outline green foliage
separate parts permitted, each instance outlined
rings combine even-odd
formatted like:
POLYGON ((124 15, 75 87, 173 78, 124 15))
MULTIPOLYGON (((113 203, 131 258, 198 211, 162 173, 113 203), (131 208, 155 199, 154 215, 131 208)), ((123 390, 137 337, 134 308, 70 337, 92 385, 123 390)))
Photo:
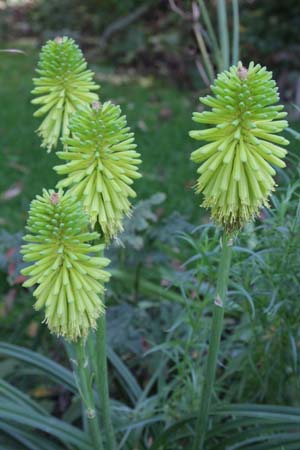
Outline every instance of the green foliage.
MULTIPOLYGON (((129 220, 124 233, 128 255, 134 250, 138 236, 138 248, 146 255, 155 242, 153 257, 164 262, 155 270, 151 269, 151 261, 143 261, 143 270, 139 272, 134 298, 129 289, 121 288, 118 295, 120 305, 112 308, 108 318, 109 338, 109 358, 113 368, 111 374, 112 391, 118 394, 118 402, 113 401, 113 420, 125 450, 147 441, 149 433, 153 438, 152 450, 177 450, 185 447, 191 439, 199 388, 202 384, 202 365, 207 349, 205 344, 210 322, 210 303, 213 299, 217 264, 219 257, 219 236, 211 225, 202 225, 191 233, 191 226, 183 217, 161 218, 153 210, 164 198, 160 195, 141 203, 136 207, 145 221, 139 222, 134 213, 132 225, 129 220), (168 297, 171 293, 182 292, 184 303, 168 297), (157 285, 162 279, 167 286, 161 289, 157 303, 157 285), (146 282, 154 281, 153 288, 143 289, 146 282)), ((238 449, 247 443, 249 450, 269 449, 276 450, 277 441, 289 449, 292 442, 299 442, 299 437, 292 431, 298 426, 297 410, 284 411, 283 407, 248 405, 226 406, 226 402, 257 401, 298 402, 299 357, 292 340, 298 341, 297 313, 298 284, 294 281, 299 272, 299 207, 298 184, 287 178, 285 185, 272 200, 273 207, 268 215, 264 212, 254 229, 245 231, 236 244, 225 330, 216 389, 224 399, 224 406, 213 405, 213 417, 208 437, 208 450, 223 449, 226 442, 238 449), (287 278, 290 289, 288 299, 286 295, 287 278), (283 366, 287 368, 288 374, 281 370, 283 366), (242 427, 243 433, 236 432, 242 427)), ((42 359, 34 353, 2 344, 0 350, 2 356, 17 358, 36 367, 37 373, 41 373, 74 392, 75 387, 70 373, 42 359)), ((134 287, 130 277, 136 268, 127 266, 124 277, 117 277, 110 288, 109 300, 114 302, 114 293, 118 285, 134 287)), ((75 398, 66 415, 77 419, 80 415, 75 398)), ((23 425, 17 435, 28 430, 28 423, 19 415, 15 420, 22 420, 23 425)), ((7 373, 7 380, 14 380, 15 370, 7 373)), ((117 252, 114 256, 114 262, 122 255, 117 252)), ((9 404, 4 413, 9 412, 9 404)))
MULTIPOLYGON (((233 395, 238 401, 248 399, 279 403, 298 404, 299 400, 298 388, 300 356, 298 351, 299 331, 299 316, 300 312, 298 303, 300 262, 299 258, 300 246, 300 213, 299 182, 295 181, 280 191, 278 197, 273 197, 273 207, 271 211, 250 236, 245 234, 241 239, 245 244, 248 240, 249 256, 239 264, 234 273, 236 293, 247 299, 247 308, 248 314, 243 314, 235 332, 239 334, 241 341, 236 344, 236 358, 229 364, 227 376, 231 376, 233 370, 239 367, 238 382, 233 384, 233 395), (245 349, 241 351, 240 345, 246 345, 245 349)), ((246 305, 238 304, 238 308, 243 311, 246 305)))
POLYGON ((95 33, 103 28, 114 19, 126 14, 142 4, 144 0, 125 0, 121 2, 117 0, 112 0, 102 1, 100 6, 98 0, 88 0, 84 2, 77 0, 67 0, 63 2, 56 0, 49 1, 45 0, 39 0, 35 5, 31 13, 34 28, 35 32, 70 30, 77 33, 85 32, 88 30, 95 33), (77 17, 81 18, 80 22, 77 17))
POLYGON ((247 51, 250 57, 255 54, 257 60, 269 60, 276 63, 276 70, 285 65, 287 61, 291 68, 299 68, 299 61, 293 56, 295 51, 300 46, 299 35, 296 24, 299 23, 300 15, 300 5, 298 0, 288 0, 283 3, 276 0, 270 0, 266 2, 262 2, 255 0, 251 2, 247 2, 241 10, 243 27, 243 32, 241 33, 242 45, 247 47, 247 51))

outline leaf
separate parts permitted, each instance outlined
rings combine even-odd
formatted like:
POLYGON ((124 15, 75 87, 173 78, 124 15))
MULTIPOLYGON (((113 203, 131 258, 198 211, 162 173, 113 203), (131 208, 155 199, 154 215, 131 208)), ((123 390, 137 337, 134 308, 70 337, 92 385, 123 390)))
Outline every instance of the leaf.
POLYGON ((23 190, 23 186, 21 182, 17 182, 8 189, 1 194, 0 196, 0 200, 5 201, 11 200, 12 199, 18 196, 23 190))
POLYGON ((0 421, 0 429, 1 429, 15 439, 24 445, 31 450, 65 450, 60 446, 52 441, 39 435, 36 431, 33 433, 22 429, 18 426, 10 425, 4 421, 0 421))
POLYGON ((38 403, 33 400, 27 395, 9 383, 2 379, 0 379, 0 394, 5 398, 17 404, 21 405, 25 408, 44 415, 49 416, 48 412, 41 407, 38 403))
POLYGON ((53 417, 47 417, 41 414, 32 411, 29 415, 28 413, 28 409, 14 403, 4 400, 0 404, 0 417, 5 420, 14 422, 14 423, 31 427, 52 435, 63 442, 69 443, 79 447, 82 450, 93 450, 85 434, 80 430, 67 423, 53 417))
POLYGON ((11 344, 0 342, 0 356, 4 356, 14 358, 18 360, 32 365, 58 383, 63 385, 72 392, 77 392, 77 388, 74 380, 72 372, 65 368, 59 364, 37 353, 22 347, 11 344))
POLYGON ((117 372, 120 383, 122 384, 127 394, 133 403, 134 405, 142 394, 142 390, 136 380, 131 373, 127 368, 121 359, 113 350, 109 345, 107 351, 107 355, 110 362, 117 372))

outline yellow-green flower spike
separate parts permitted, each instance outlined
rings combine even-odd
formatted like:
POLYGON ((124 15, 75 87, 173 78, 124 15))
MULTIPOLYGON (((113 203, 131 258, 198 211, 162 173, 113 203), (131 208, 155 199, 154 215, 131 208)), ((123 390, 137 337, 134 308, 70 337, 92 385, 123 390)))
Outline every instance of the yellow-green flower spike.
POLYGON ((99 96, 91 91, 99 89, 99 86, 93 82, 94 73, 87 69, 87 64, 80 49, 75 43, 73 39, 66 37, 59 37, 55 39, 48 41, 41 50, 37 71, 39 78, 33 78, 35 88, 31 93, 38 96, 31 102, 40 106, 33 116, 39 117, 46 115, 43 121, 37 131, 42 139, 42 146, 47 148, 48 151, 57 146, 58 140, 61 135, 64 137, 69 135, 68 125, 70 116, 74 111, 79 109, 83 106, 97 100, 99 96))
POLYGON ((268 206, 268 198, 275 186, 274 176, 276 172, 272 166, 285 167, 283 160, 287 152, 281 147, 290 143, 283 137, 277 135, 288 126, 287 120, 282 120, 286 115, 281 105, 277 105, 279 98, 275 81, 272 80, 272 73, 265 68, 251 62, 248 68, 243 67, 241 63, 218 75, 215 82, 211 87, 214 96, 209 95, 200 99, 201 103, 210 107, 212 111, 197 112, 192 115, 195 122, 212 126, 199 130, 191 131, 190 136, 195 139, 209 142, 192 153, 191 158, 194 162, 199 163, 198 173, 197 192, 202 192, 204 196, 203 207, 211 208, 212 218, 228 232, 237 230, 257 215, 262 206, 268 206))
POLYGON ((107 102, 102 105, 98 102, 77 112, 71 117, 70 126, 72 136, 63 140, 67 150, 57 153, 58 157, 68 162, 53 168, 61 175, 67 176, 57 184, 59 188, 68 187, 71 193, 79 199, 88 213, 93 227, 98 221, 107 240, 117 235, 122 229, 122 223, 124 216, 130 213, 131 205, 128 197, 136 197, 135 191, 131 187, 134 180, 140 177, 137 166, 141 163, 140 156, 135 150, 134 135, 127 126, 126 117, 121 115, 120 107, 107 102))
POLYGON ((36 298, 35 309, 39 310, 45 307, 45 321, 51 331, 72 341, 87 335, 90 329, 96 327, 96 321, 100 314, 104 314, 104 306, 100 297, 104 292, 104 284, 109 278, 109 273, 103 269, 109 264, 109 259, 93 256, 102 251, 104 246, 91 244, 99 235, 95 232, 88 232, 88 219, 79 202, 68 193, 49 191, 44 190, 42 196, 38 196, 31 202, 27 227, 30 234, 25 235, 24 240, 28 243, 22 246, 23 259, 32 264, 22 270, 22 274, 29 277, 22 286, 27 287, 38 285, 33 294, 36 298))

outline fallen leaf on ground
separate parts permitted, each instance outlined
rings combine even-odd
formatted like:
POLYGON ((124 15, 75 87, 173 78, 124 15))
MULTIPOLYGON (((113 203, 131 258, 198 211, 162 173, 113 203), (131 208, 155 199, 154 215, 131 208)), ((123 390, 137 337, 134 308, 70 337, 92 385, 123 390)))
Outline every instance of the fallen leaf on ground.
POLYGON ((138 128, 145 132, 148 131, 148 127, 144 121, 143 120, 139 120, 137 124, 138 128))
POLYGON ((18 182, 16 183, 8 188, 8 189, 1 194, 0 199, 0 200, 5 201, 11 200, 12 199, 18 196, 22 192, 23 188, 23 186, 21 182, 18 182))
POLYGON ((27 331, 29 336, 33 338, 34 336, 35 338, 38 332, 39 326, 39 325, 36 321, 31 321, 29 325, 27 331))
POLYGON ((171 109, 167 107, 163 107, 163 109, 162 107, 159 113, 159 117, 166 120, 170 118, 172 115, 172 111, 171 109))
POLYGON ((3 307, 1 310, 1 315, 2 317, 6 317, 13 307, 14 302, 16 298, 17 292, 18 291, 14 288, 12 288, 8 290, 8 291, 4 296, 4 300, 3 307))

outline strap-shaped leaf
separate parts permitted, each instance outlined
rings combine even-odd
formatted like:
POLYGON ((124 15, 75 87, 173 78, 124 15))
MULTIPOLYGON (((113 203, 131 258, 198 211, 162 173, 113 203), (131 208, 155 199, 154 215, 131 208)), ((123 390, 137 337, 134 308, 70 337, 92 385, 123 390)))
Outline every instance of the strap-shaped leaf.
POLYGON ((32 411, 30 415, 28 413, 28 409, 6 400, 1 402, 0 407, 0 418, 17 424, 34 428, 52 435, 63 442, 72 444, 78 447, 82 450, 92 450, 92 448, 88 438, 82 431, 65 422, 53 417, 47 417, 32 411))
POLYGON ((0 342, 0 356, 10 357, 29 364, 34 366, 50 378, 56 382, 63 385, 72 392, 77 392, 77 388, 71 371, 65 368, 59 364, 50 360, 50 359, 38 353, 16 345, 0 342))
POLYGON ((21 391, 4 380, 0 378, 0 393, 6 400, 10 400, 25 407, 29 409, 37 412, 41 414, 49 416, 48 412, 26 394, 21 391))
POLYGON ((111 347, 107 347, 107 355, 110 362, 113 366, 118 374, 118 378, 132 402, 135 404, 142 394, 142 390, 136 380, 131 373, 127 368, 119 356, 115 353, 111 347))
MULTIPOLYGON (((54 442, 48 439, 41 436, 35 432, 34 433, 20 428, 19 424, 17 426, 9 424, 2 420, 0 423, 0 428, 6 433, 12 437, 23 445, 27 448, 31 450, 64 450, 61 446, 54 442)), ((0 446, 0 450, 2 449, 0 446)))

